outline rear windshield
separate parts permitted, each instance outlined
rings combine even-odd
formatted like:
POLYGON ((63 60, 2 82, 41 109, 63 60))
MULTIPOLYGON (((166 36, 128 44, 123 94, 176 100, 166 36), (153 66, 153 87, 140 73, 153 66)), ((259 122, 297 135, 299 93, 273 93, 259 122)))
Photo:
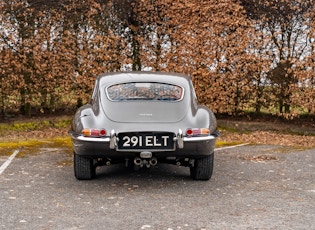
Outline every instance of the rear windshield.
POLYGON ((182 99, 183 93, 183 88, 179 86, 171 84, 162 83, 146 82, 134 82, 130 83, 125 83, 112 85, 106 88, 106 92, 109 99, 113 101, 137 100, 148 100, 169 101, 178 101, 182 99))

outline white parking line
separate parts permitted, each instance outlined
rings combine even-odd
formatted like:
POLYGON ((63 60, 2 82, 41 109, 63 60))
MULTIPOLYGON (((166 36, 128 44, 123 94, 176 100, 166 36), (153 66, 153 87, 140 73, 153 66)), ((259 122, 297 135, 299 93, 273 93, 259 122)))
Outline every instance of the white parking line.
POLYGON ((219 148, 216 148, 213 150, 218 151, 226 149, 234 148, 244 146, 249 145, 249 143, 246 143, 242 144, 230 146, 223 147, 219 148))
POLYGON ((19 152, 21 150, 17 149, 19 150, 15 150, 11 156, 1 165, 0 170, 0 176, 4 171, 10 164, 15 157, 19 152))

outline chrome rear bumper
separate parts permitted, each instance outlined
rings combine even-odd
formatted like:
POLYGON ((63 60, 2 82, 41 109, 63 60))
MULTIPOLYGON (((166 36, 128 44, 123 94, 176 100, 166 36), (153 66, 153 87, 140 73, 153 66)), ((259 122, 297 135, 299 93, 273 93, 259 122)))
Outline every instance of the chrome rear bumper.
MULTIPOLYGON (((76 134, 72 132, 69 132, 69 136, 70 135, 72 139, 80 141, 92 142, 103 143, 109 143, 109 148, 111 149, 115 149, 117 148, 118 138, 116 133, 115 130, 111 130, 110 135, 109 137, 103 137, 99 138, 91 137, 84 137, 86 136, 76 134)), ((187 142, 202 142, 204 141, 215 140, 217 136, 211 135, 205 136, 191 137, 187 137, 183 136, 183 132, 180 128, 177 134, 174 138, 174 142, 177 143, 177 147, 180 149, 184 149, 184 143, 187 142)))

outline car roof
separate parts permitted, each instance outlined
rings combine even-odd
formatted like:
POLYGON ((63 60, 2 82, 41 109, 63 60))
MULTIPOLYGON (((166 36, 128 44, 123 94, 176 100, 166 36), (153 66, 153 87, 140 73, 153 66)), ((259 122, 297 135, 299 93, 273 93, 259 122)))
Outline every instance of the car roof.
POLYGON ((183 74, 177 73, 158 72, 144 71, 135 71, 131 72, 121 72, 109 73, 101 74, 98 78, 99 84, 101 88, 105 83, 105 85, 122 83, 127 82, 160 82, 174 84, 178 84, 185 87, 189 87, 189 83, 191 79, 190 77, 183 74))

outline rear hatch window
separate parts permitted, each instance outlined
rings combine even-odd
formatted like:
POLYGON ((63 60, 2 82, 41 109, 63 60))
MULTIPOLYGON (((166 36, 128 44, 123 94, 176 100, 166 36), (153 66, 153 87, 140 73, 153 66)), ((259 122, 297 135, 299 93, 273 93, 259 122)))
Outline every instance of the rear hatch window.
POLYGON ((183 88, 179 86, 171 84, 151 82, 133 82, 129 83, 124 83, 112 85, 106 88, 106 93, 109 100, 114 101, 125 101, 143 100, 166 101, 180 101, 183 97, 183 88))

